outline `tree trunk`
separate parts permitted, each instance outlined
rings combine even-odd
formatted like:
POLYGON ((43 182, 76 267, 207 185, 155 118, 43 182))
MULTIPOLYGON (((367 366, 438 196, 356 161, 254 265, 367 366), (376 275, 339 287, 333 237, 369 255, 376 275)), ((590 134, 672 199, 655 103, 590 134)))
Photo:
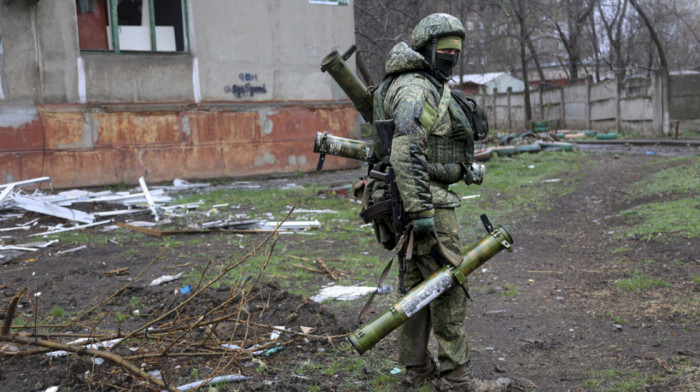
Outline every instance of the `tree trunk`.
POLYGON ((518 19, 520 30, 520 42, 521 64, 523 75, 524 89, 525 123, 525 129, 529 129, 529 125, 532 117, 530 102, 530 93, 527 64, 526 49, 526 43, 528 36, 526 29, 523 2, 523 0, 518 0, 518 19))
POLYGON ((629 0, 630 2, 644 22, 649 31, 649 32, 658 52, 660 64, 662 69, 667 69, 668 67, 663 47, 654 28, 642 8, 638 5, 637 0, 629 0))

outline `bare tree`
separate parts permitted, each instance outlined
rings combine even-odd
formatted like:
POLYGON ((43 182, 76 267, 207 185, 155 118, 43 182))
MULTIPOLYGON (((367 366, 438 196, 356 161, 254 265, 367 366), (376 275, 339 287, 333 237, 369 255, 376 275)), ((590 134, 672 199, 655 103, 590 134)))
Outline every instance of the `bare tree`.
POLYGON ((625 0, 617 0, 603 4, 603 1, 598 3, 599 14, 607 35, 612 51, 612 67, 614 71, 624 77, 626 64, 623 48, 623 24, 625 20, 625 16, 628 2, 625 0))
POLYGON ((410 42, 412 30, 419 20, 426 15, 427 8, 423 1, 417 0, 355 0, 354 4, 355 22, 355 31, 358 67, 361 71, 361 75, 367 73, 363 77, 368 84, 374 84, 374 81, 379 81, 385 76, 384 63, 389 50, 397 43, 401 41, 410 42))
POLYGON ((665 54, 663 46, 654 28, 649 19, 644 11, 639 5, 636 0, 630 0, 630 2, 644 22, 649 32, 658 52, 660 64, 663 69, 668 69, 668 65, 665 54))
POLYGON ((571 83, 576 83, 579 79, 579 67, 582 58, 581 47, 581 39, 585 23, 593 9, 597 0, 564 0, 562 3, 563 9, 561 9, 564 15, 564 22, 559 17, 559 13, 555 12, 551 14, 550 20, 562 43, 567 53, 568 58, 569 78, 571 83))

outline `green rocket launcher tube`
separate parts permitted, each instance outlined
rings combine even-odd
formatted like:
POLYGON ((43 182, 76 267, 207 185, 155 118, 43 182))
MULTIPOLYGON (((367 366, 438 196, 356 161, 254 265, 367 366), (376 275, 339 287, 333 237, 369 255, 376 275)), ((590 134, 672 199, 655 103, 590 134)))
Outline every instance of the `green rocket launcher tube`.
POLYGON ((512 237, 502 226, 498 226, 485 237, 464 252, 462 262, 456 267, 443 267, 423 282, 411 290, 394 305, 371 321, 351 334, 349 340, 358 353, 362 354, 372 347, 378 342, 443 293, 455 285, 466 282, 466 276, 478 268, 492 257, 504 249, 512 251, 512 237))
POLYGON ((374 151, 373 145, 362 141, 350 139, 334 136, 325 132, 317 132, 313 150, 315 153, 326 154, 368 162, 373 161, 374 151))
POLYGON ((321 72, 328 72, 349 98, 355 107, 370 125, 373 121, 373 100, 372 95, 356 75, 347 65, 345 61, 352 55, 356 48, 354 44, 345 54, 341 55, 336 51, 331 52, 322 60, 321 67, 321 72))

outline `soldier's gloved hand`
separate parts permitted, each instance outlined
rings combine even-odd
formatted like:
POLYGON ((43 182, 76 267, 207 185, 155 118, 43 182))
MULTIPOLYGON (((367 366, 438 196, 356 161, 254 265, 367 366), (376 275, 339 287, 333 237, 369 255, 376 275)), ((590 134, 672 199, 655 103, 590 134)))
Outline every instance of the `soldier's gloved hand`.
POLYGON ((467 185, 473 184, 480 185, 483 180, 485 172, 485 166, 480 164, 473 163, 468 166, 464 165, 464 180, 467 185))
POLYGON ((416 237, 422 237, 426 236, 435 231, 435 225, 433 217, 427 217, 423 218, 418 218, 413 220, 413 231, 416 237))

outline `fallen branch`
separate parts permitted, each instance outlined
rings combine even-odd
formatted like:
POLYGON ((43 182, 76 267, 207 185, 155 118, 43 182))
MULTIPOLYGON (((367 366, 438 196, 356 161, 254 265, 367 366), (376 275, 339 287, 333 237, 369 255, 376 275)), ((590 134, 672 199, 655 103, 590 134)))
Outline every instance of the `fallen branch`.
POLYGON ((331 271, 323 260, 319 258, 320 259, 315 259, 319 262, 318 263, 329 277, 332 279, 337 282, 338 281, 338 277, 331 271))
POLYGON ((27 286, 25 286, 22 290, 13 297, 11 301, 5 314, 5 317, 2 328, 0 331, 0 336, 4 336, 9 334, 11 325, 17 308, 22 297, 26 294, 27 286))
POLYGON ((4 336, 0 336, 0 340, 11 343, 17 343, 47 348, 55 350, 61 350, 75 353, 79 355, 85 355, 97 357, 110 361, 122 367, 126 370, 135 375, 171 392, 178 392, 177 388, 165 385, 163 381, 154 377, 140 369, 139 367, 119 356, 110 352, 90 349, 80 346, 69 345, 47 340, 43 340, 14 335, 8 335, 4 336))
POLYGON ((114 276, 118 276, 130 270, 130 267, 123 267, 125 268, 120 268, 109 271, 105 273, 106 278, 107 277, 114 276))

